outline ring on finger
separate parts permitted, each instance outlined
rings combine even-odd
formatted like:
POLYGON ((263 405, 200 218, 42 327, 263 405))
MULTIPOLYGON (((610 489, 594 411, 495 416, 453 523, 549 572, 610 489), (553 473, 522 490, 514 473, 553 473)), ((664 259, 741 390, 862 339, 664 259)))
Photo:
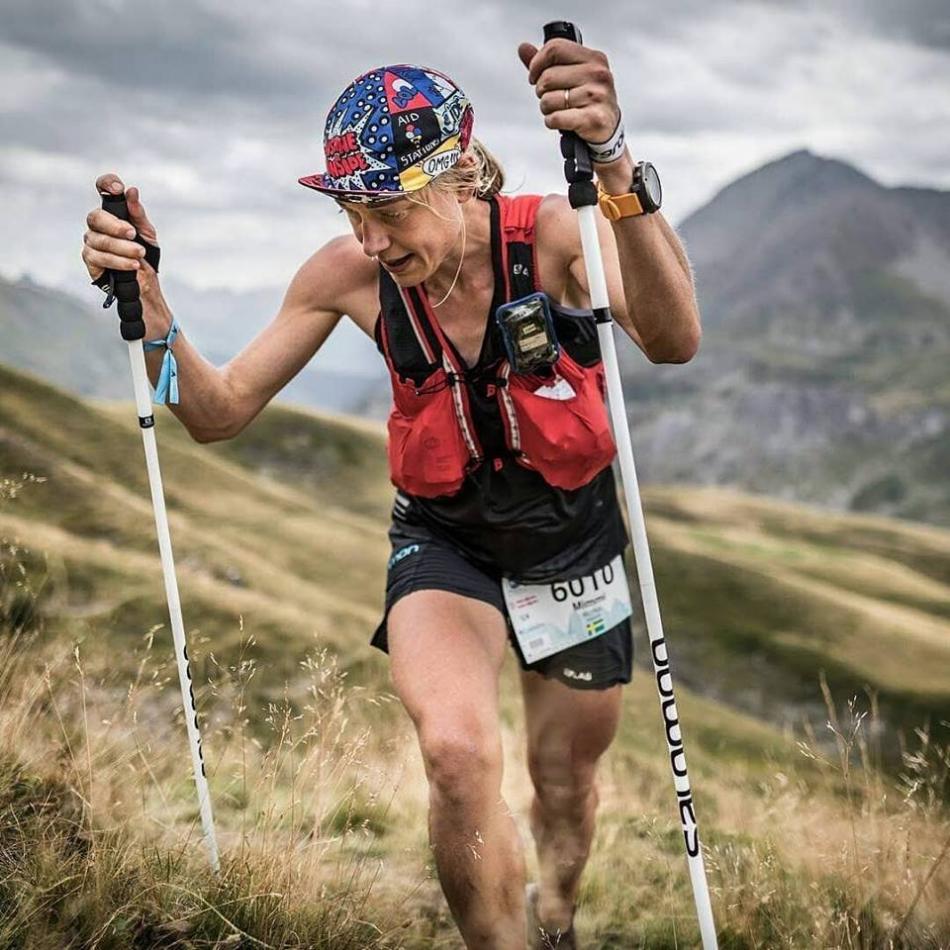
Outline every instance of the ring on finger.
POLYGON ((570 94, 571 90, 569 88, 565 88, 564 92, 565 98, 565 103, 564 108, 569 109, 570 107, 570 94))

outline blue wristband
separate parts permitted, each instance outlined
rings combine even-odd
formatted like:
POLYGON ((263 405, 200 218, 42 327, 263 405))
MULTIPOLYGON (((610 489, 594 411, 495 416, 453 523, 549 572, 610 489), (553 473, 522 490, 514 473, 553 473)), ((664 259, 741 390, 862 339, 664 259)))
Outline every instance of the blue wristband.
POLYGON ((143 342, 143 347, 146 352, 164 347, 166 352, 162 363, 159 379, 155 389, 154 402, 158 404, 165 404, 169 403, 178 404, 179 399, 177 363, 171 347, 177 336, 179 329, 177 322, 174 317, 167 336, 163 339, 143 342))

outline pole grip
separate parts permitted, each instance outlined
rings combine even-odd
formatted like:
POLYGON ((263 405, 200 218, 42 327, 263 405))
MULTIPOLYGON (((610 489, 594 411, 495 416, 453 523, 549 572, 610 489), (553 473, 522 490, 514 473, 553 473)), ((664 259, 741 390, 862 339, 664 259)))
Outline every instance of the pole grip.
POLYGON ((576 25, 568 21, 559 20, 549 22, 543 27, 544 43, 556 38, 563 38, 579 44, 583 42, 580 30, 576 25))
MULTIPOLYGON (((596 190, 593 185, 593 169, 590 153, 587 145, 574 131, 560 131, 560 147, 564 163, 564 176, 569 185, 569 197, 571 205, 576 209, 583 206, 596 204, 597 200, 596 190)), ((544 43, 556 39, 564 39, 578 44, 582 44, 582 37, 579 27, 568 21, 559 20, 549 22, 543 26, 544 43)))
MULTIPOLYGON (((120 320, 120 332, 123 340, 130 342, 143 339, 146 333, 136 270, 122 270, 108 269, 111 292, 117 302, 117 309, 120 320)), ((126 199, 124 193, 119 195, 102 194, 102 208, 123 221, 130 222, 126 199)))

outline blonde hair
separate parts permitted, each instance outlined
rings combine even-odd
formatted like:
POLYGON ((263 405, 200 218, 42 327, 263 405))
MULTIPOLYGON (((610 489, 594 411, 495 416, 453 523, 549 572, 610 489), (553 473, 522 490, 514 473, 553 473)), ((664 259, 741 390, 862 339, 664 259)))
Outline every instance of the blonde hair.
POLYGON ((479 139, 473 137, 468 147, 454 166, 417 191, 407 194, 406 198, 415 203, 425 205, 436 214, 429 199, 431 192, 437 190, 442 193, 457 196, 468 194, 478 198, 488 198, 500 192, 504 186, 505 178, 503 169, 500 163, 479 139))
POLYGON ((487 198, 501 191, 504 185, 504 172, 500 163, 481 141, 474 137, 468 147, 456 164, 433 181, 431 187, 455 193, 473 191, 476 197, 487 198), (469 157, 474 160, 469 162, 463 161, 469 157))

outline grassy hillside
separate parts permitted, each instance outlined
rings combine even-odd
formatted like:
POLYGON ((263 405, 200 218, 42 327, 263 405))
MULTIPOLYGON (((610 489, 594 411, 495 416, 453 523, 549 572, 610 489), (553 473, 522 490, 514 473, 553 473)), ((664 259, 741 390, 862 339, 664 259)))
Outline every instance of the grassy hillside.
MULTIPOLYGON (((232 658, 239 642, 238 619, 256 638, 278 685, 295 670, 298 658, 288 646, 317 638, 349 653, 375 621, 381 601, 380 568, 388 556, 383 519, 339 506, 325 493, 316 497, 305 484, 263 479, 227 459, 233 449, 197 445, 169 414, 160 411, 157 428, 165 493, 187 625, 212 638, 218 656, 232 658)), ((45 480, 23 494, 14 512, 2 514, 4 532, 28 538, 31 549, 47 553, 50 577, 44 588, 44 609, 52 629, 76 637, 92 631, 97 642, 108 636, 114 646, 168 619, 157 567, 154 523, 135 411, 98 410, 27 377, 0 370, 0 472, 29 472, 45 480)), ((385 476, 378 466, 364 482, 353 472, 354 494, 368 508, 381 507, 387 490, 385 476)), ((311 424, 331 441, 338 430, 355 433, 355 429, 312 415, 311 424)), ((254 435, 239 444, 254 456, 254 435)), ((347 480, 339 471, 333 480, 338 492, 347 480)), ((357 662, 369 662, 368 651, 359 651, 357 662)), ((277 417, 294 418, 296 414, 276 409, 277 417)))
POLYGON ((937 735, 947 738, 950 713, 950 534, 940 530, 882 518, 842 515, 716 490, 655 490, 649 494, 650 527, 664 613, 677 659, 682 656, 684 675, 708 694, 781 724, 792 725, 804 714, 822 723, 825 707, 816 680, 820 670, 838 695, 874 693, 880 705, 885 750, 897 761, 900 730, 907 732, 927 720, 937 735))
MULTIPOLYGON (((0 368, 0 852, 0 946, 18 946, 31 927, 43 946, 198 946, 457 947, 425 846, 425 782, 407 718, 389 694, 386 661, 367 645, 381 607, 389 489, 381 432, 341 420, 271 407, 241 438, 222 445, 195 445, 170 415, 159 410, 159 449, 225 863, 224 878, 212 881, 202 867, 176 694, 140 436, 133 411, 81 403, 34 380, 0 368)), ((950 707, 950 534, 885 519, 837 515, 718 491, 656 490, 647 496, 649 527, 722 947, 950 946, 950 869, 944 855, 948 757, 942 736, 950 707), (821 694, 823 670, 832 706, 821 694)), ((621 734, 604 766, 601 821, 577 921, 590 947, 666 947, 695 945, 689 889, 651 675, 641 670, 628 690, 621 734)), ((507 763, 505 789, 527 843, 527 786, 516 670, 510 657, 501 691, 507 763)))

